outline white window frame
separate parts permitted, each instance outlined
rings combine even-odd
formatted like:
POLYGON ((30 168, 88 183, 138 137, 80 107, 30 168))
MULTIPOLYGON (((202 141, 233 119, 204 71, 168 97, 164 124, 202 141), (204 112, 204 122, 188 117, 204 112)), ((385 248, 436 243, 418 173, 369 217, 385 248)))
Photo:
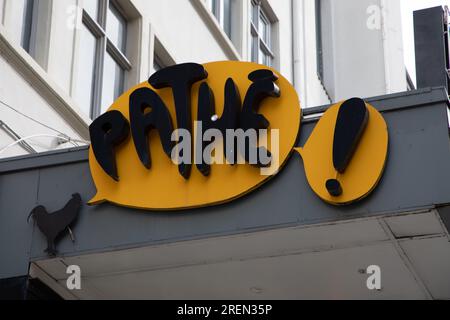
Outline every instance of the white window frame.
POLYGON ((35 57, 36 47, 37 26, 38 14, 39 0, 24 0, 25 4, 24 8, 23 17, 22 29, 20 42, 23 49, 29 53, 33 57, 35 57))
MULTIPOLYGON (((102 104, 102 99, 104 68, 105 60, 107 54, 110 54, 113 59, 124 71, 124 78, 121 85, 122 87, 122 92, 125 88, 125 85, 127 74, 133 68, 132 64, 126 55, 127 45, 129 18, 116 0, 99 0, 99 17, 91 17, 89 13, 84 9, 82 11, 82 22, 88 30, 96 39, 97 44, 96 47, 93 79, 93 94, 90 109, 89 118, 94 119, 101 114, 102 104), (110 4, 125 18, 127 25, 124 35, 125 52, 118 48, 116 46, 108 37, 106 33, 106 27, 108 11, 110 4)), ((94 1, 92 0, 83 0, 86 1, 94 1)))
POLYGON ((0 25, 3 25, 4 23, 4 14, 6 6, 6 1, 4 0, 0 0, 0 25))
POLYGON ((50 38, 51 20, 51 12, 52 0, 33 0, 33 7, 28 6, 31 0, 24 0, 22 2, 11 0, 3 0, 0 5, 3 5, 3 21, 0 15, 0 24, 3 24, 10 32, 17 44, 26 52, 45 70, 47 70, 50 38))
POLYGON ((263 63, 270 67, 274 66, 275 60, 275 55, 273 49, 273 21, 269 17, 262 5, 262 2, 259 0, 251 0, 250 10, 249 14, 250 28, 250 60, 256 63, 261 63, 260 50, 264 53, 263 63), (268 28, 267 33, 267 39, 264 38, 264 34, 261 34, 260 25, 259 27, 260 20, 264 20, 268 28), (256 16, 254 16, 255 12, 256 8, 256 16), (269 61, 265 61, 266 58, 269 61), (253 19, 256 18, 256 21, 253 19))
POLYGON ((206 2, 207 6, 214 16, 222 29, 231 41, 232 37, 232 4, 230 0, 229 9, 229 22, 229 26, 226 25, 225 12, 225 1, 223 0, 206 0, 206 2))

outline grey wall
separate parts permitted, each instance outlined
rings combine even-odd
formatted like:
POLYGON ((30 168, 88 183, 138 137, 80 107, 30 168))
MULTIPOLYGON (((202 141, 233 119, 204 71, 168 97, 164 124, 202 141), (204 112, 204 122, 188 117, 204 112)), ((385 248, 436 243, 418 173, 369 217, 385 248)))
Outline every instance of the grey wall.
MULTIPOLYGON (((384 214, 390 214, 450 203, 450 192, 448 187, 450 179, 450 153, 447 114, 447 98, 443 88, 368 99, 382 112, 389 126, 390 138, 389 158, 384 176, 379 186, 369 197, 354 205, 343 207, 335 207, 324 203, 312 192, 305 178, 304 170, 300 157, 294 154, 284 169, 278 176, 258 190, 229 204, 214 207, 178 212, 147 212, 117 207, 107 204, 94 207, 83 206, 78 222, 73 230, 77 240, 74 244, 65 236, 57 247, 62 255, 78 255, 90 252, 97 252, 221 235, 243 233, 285 226, 295 226, 384 214)), ((45 257, 46 242, 41 233, 26 222, 27 215, 37 205, 45 205, 50 212, 60 209, 70 198, 74 192, 80 192, 85 202, 96 193, 89 171, 86 148, 69 152, 55 153, 0 162, 0 279, 26 274, 29 259, 35 260, 45 257)), ((315 125, 315 121, 305 120, 301 130, 299 145, 303 145, 315 125)), ((307 113, 324 111, 325 107, 315 109, 307 113)))

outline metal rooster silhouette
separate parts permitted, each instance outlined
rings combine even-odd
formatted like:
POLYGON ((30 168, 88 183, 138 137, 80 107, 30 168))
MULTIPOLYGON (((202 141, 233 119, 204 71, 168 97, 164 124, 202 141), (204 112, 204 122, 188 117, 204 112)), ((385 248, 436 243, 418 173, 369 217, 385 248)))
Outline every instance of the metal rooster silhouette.
POLYGON ((67 229, 71 236, 73 242, 74 240, 73 234, 70 227, 78 216, 82 201, 80 194, 77 193, 72 195, 72 199, 60 210, 49 214, 44 206, 39 206, 33 209, 28 217, 27 223, 32 216, 36 222, 38 227, 42 233, 46 236, 48 245, 47 249, 45 250, 49 255, 54 256, 58 253, 55 246, 55 242, 60 235, 67 229))

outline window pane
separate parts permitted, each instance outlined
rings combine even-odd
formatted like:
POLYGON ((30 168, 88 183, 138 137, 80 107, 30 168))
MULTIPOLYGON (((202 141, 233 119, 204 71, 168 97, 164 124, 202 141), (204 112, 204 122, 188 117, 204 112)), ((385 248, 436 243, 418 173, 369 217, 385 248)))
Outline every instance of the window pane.
POLYGON ((164 68, 164 67, 163 63, 162 63, 160 58, 155 54, 153 64, 153 68, 155 72, 160 70, 164 68))
POLYGON ((25 0, 24 5, 23 20, 22 29, 21 46, 29 53, 30 53, 32 33, 33 31, 33 21, 35 1, 33 0, 25 0))
POLYGON ((261 14, 260 16, 259 27, 259 32, 260 34, 267 46, 270 46, 270 25, 267 19, 264 15, 261 14))
POLYGON ((102 95, 101 112, 104 113, 112 104, 123 92, 124 84, 124 70, 120 67, 109 53, 106 53, 105 58, 104 66, 103 85, 102 95))
POLYGON ((264 51, 260 48, 259 49, 259 57, 258 62, 261 64, 265 64, 265 55, 264 51))
POLYGON ((162 66, 156 61, 154 61, 153 66, 153 68, 155 72, 161 70, 162 68, 162 66))
POLYGON ((251 16, 252 22, 253 22, 256 27, 258 23, 259 9, 258 5, 253 1, 252 2, 252 9, 251 16))
POLYGON ((270 67, 271 65, 272 67, 272 58, 271 56, 266 54, 265 57, 265 61, 264 63, 265 65, 270 67))
POLYGON ((127 24, 126 20, 114 6, 110 4, 108 12, 106 28, 106 32, 108 37, 113 44, 124 53, 126 45, 126 24, 127 24))
POLYGON ((84 8, 85 10, 93 20, 98 21, 99 17, 99 0, 84 0, 84 8))
POLYGON ((258 63, 258 52, 259 48, 258 37, 253 35, 251 44, 252 46, 251 51, 252 57, 252 61, 258 63))
POLYGON ((90 113, 93 99, 94 85, 95 64, 96 48, 97 40, 94 35, 90 32, 84 24, 83 25, 80 34, 80 47, 77 73, 75 98, 81 109, 86 115, 90 116, 90 113))
POLYGON ((209 2, 208 4, 211 11, 219 22, 220 20, 220 0, 209 0, 209 2))
POLYGON ((231 40, 232 33, 231 35, 231 25, 232 27, 231 21, 232 17, 231 12, 232 14, 231 0, 222 0, 223 2, 223 28, 225 32, 231 40))

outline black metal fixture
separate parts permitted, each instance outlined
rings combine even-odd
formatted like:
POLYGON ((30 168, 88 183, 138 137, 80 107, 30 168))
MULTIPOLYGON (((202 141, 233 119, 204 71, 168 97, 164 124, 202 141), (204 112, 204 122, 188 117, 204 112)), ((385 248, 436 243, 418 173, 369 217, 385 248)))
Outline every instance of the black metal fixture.
POLYGON ((39 206, 33 209, 29 215, 28 220, 33 217, 36 222, 39 229, 45 236, 47 238, 48 248, 44 251, 53 257, 57 254, 55 243, 60 235, 67 230, 69 231, 73 241, 74 239, 70 226, 74 223, 78 216, 82 201, 80 194, 77 193, 72 195, 72 197, 62 209, 53 213, 49 213, 44 206, 39 206))

